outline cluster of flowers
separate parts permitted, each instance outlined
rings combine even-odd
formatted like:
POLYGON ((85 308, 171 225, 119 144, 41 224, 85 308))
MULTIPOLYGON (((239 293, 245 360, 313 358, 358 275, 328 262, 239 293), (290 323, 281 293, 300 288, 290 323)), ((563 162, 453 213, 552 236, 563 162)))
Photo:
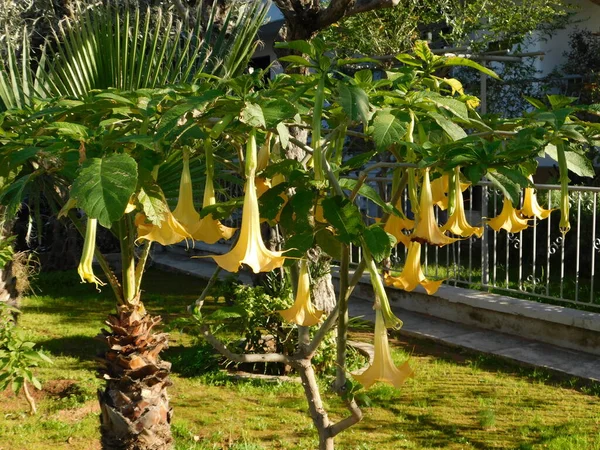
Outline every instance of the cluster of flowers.
MULTIPOLYGON (((423 273, 421 265, 421 244, 426 243, 440 247, 454 242, 461 238, 468 238, 474 235, 480 238, 483 233, 483 227, 474 227, 469 224, 466 217, 462 192, 470 185, 460 181, 460 172, 457 166, 452 187, 455 201, 453 212, 443 226, 439 227, 434 212, 435 205, 444 210, 448 208, 448 193, 449 175, 443 175, 430 183, 429 169, 424 170, 420 200, 415 212, 416 221, 394 215, 390 217, 384 228, 386 232, 391 234, 408 249, 407 259, 400 277, 385 276, 386 284, 411 292, 420 284, 431 295, 438 290, 442 280, 428 280, 423 273), (447 236, 446 232, 453 233, 457 238, 447 236), (410 230, 410 235, 404 232, 410 230)), ((504 198, 502 211, 498 216, 488 220, 487 224, 496 231, 503 229, 510 233, 517 233, 527 228, 531 219, 536 218, 541 220, 547 218, 551 211, 544 209, 539 205, 533 188, 526 188, 523 200, 523 207, 519 210, 515 209, 510 200, 504 198)), ((399 203, 396 208, 403 214, 399 203)))

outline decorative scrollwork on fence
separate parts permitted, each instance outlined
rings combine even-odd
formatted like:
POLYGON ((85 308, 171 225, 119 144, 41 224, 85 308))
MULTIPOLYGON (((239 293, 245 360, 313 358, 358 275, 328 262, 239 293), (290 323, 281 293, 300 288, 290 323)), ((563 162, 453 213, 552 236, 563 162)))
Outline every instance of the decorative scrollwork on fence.
POLYGON ((550 246, 549 250, 548 248, 548 253, 551 255, 555 254, 562 245, 564 240, 565 239, 561 236, 560 236, 555 239, 555 240, 550 246))
POLYGON ((520 237, 519 234, 513 233, 508 233, 507 236, 508 242, 510 246, 512 243, 513 248, 518 249, 521 243, 520 237))

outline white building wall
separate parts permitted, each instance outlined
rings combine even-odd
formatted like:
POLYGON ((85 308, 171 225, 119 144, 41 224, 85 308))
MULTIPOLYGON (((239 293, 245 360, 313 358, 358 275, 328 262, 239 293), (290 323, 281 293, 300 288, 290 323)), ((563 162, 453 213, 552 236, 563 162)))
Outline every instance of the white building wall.
POLYGON ((573 4, 580 9, 574 18, 575 23, 563 30, 557 30, 551 38, 546 40, 540 39, 528 47, 526 51, 540 51, 545 53, 544 57, 537 59, 536 68, 541 71, 540 76, 545 76, 561 65, 566 61, 564 54, 569 48, 569 35, 576 29, 588 29, 593 32, 600 32, 600 5, 589 0, 571 0, 572 5, 573 4))

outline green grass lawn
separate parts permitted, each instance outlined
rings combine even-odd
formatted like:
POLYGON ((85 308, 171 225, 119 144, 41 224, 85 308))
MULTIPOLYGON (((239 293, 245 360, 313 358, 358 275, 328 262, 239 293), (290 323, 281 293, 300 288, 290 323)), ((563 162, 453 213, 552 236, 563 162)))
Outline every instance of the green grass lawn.
MULTIPOLYGON (((432 343, 398 336, 391 340, 398 363, 409 357, 416 374, 400 391, 381 384, 368 391, 370 406, 362 407, 366 417, 360 424, 338 437, 337 449, 534 449, 577 450, 600 449, 600 388, 596 385, 581 385, 575 380, 557 379, 540 370, 523 369, 496 359, 467 353, 432 343)), ((109 288, 98 294, 91 285, 80 285, 75 274, 42 276, 38 294, 25 299, 20 324, 27 336, 49 352, 56 364, 39 368, 37 372, 44 384, 44 390, 36 393, 40 411, 35 417, 28 417, 26 401, 7 392, 0 393, 0 450, 99 449, 97 391, 101 384, 94 374, 94 356, 102 350, 102 343, 93 339, 103 325, 104 318, 114 307, 109 288)), ((194 347, 191 335, 176 331, 171 333, 171 346, 163 356, 174 363, 173 386, 170 390, 174 412, 173 427, 177 449, 287 449, 310 450, 317 448, 315 434, 300 385, 296 383, 271 383, 253 380, 234 380, 221 372, 193 373, 207 359, 201 347, 194 347)), ((192 303, 202 289, 202 282, 192 278, 150 270, 146 277, 144 299, 151 313, 161 314, 166 322, 186 315, 186 306, 192 303)), ((335 420, 346 412, 335 396, 325 395, 326 406, 335 420)), ((370 332, 354 330, 352 338, 370 340, 370 332)))

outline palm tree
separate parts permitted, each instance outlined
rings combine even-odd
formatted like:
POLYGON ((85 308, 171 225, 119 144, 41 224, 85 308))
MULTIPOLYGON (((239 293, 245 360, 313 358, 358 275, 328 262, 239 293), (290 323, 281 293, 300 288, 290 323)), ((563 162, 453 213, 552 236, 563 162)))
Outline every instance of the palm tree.
MULTIPOLYGON (((66 97, 86 98, 92 90, 115 88, 125 91, 166 86, 171 84, 201 82, 206 76, 227 79, 240 74, 245 68, 256 46, 255 36, 265 17, 269 5, 256 2, 231 8, 219 26, 215 23, 216 7, 210 8, 209 21, 182 19, 160 8, 143 10, 106 4, 90 8, 78 3, 78 15, 63 22, 35 59, 25 32, 22 46, 17 49, 7 40, 3 51, 7 56, 5 60, 0 59, 0 109, 25 109, 36 106, 36 98, 66 97)), ((107 323, 110 329, 99 335, 110 347, 101 361, 100 375, 106 380, 105 389, 100 393, 102 446, 106 449, 166 449, 172 446, 170 427, 171 412, 166 389, 169 385, 170 364, 161 360, 158 353, 167 345, 167 336, 154 330, 160 319, 147 313, 141 300, 139 286, 143 264, 150 250, 150 243, 144 245, 137 268, 134 255, 131 214, 114 223, 112 228, 120 239, 123 267, 120 279, 114 274, 99 252, 94 252, 117 298, 117 312, 108 316, 107 323)), ((10 203, 13 209, 27 194, 32 199, 39 198, 40 187, 31 179, 23 182, 22 189, 0 189, 0 202, 10 203)), ((87 230, 72 212, 70 216, 83 235, 87 230)), ((56 179, 55 184, 65 189, 72 180, 56 179)), ((22 172, 33 171, 25 163, 15 169, 22 172)), ((53 192, 50 202, 61 202, 53 192)), ((196 11, 199 20, 202 9, 201 4, 196 11)))

